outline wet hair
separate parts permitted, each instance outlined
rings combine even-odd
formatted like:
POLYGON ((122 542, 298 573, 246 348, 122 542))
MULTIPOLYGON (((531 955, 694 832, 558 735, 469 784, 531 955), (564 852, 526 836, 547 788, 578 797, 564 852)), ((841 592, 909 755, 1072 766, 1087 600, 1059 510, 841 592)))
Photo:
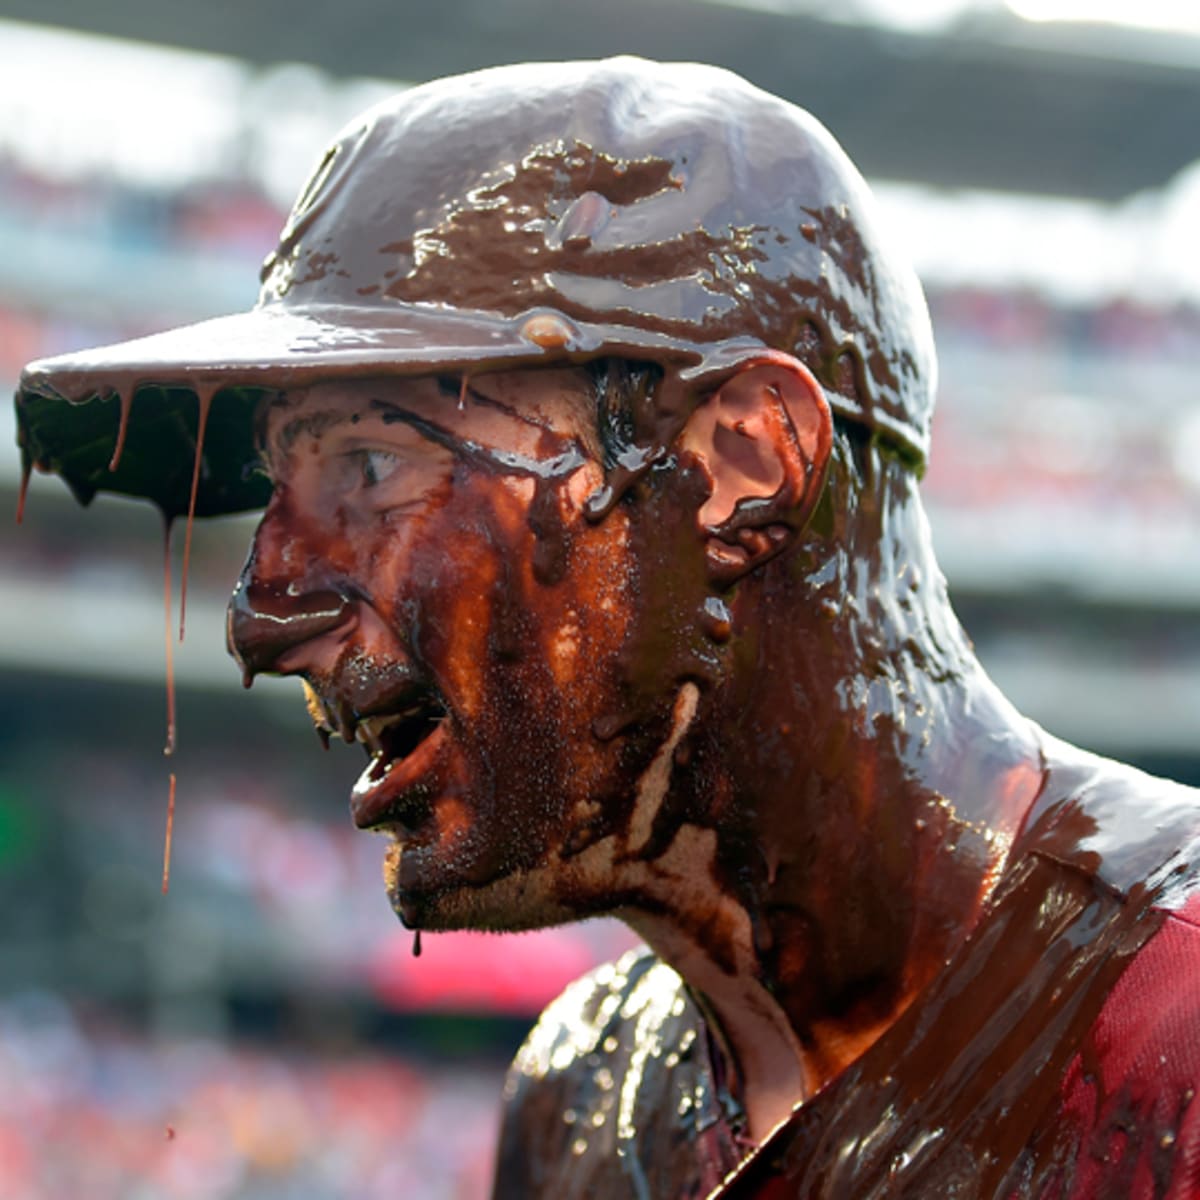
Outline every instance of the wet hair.
MULTIPOLYGON (((818 590, 832 598, 848 589, 863 594, 862 615, 871 620, 883 615, 874 611, 877 603, 895 589, 885 579, 899 571, 906 555, 924 556, 928 549, 926 529, 916 492, 920 474, 911 457, 894 438, 835 412, 829 467, 823 491, 808 527, 800 539, 800 556, 811 579, 821 581, 818 590), (863 587, 850 579, 865 571, 878 576, 871 587, 863 587)), ((587 364, 594 391, 596 429, 605 471, 611 471, 626 453, 638 447, 638 427, 645 429, 663 371, 657 364, 606 357, 587 364)), ((834 381, 847 390, 856 384, 844 376, 834 381)))
MULTIPOLYGON (((637 447, 638 410, 654 408, 656 390, 663 376, 663 369, 657 363, 609 357, 595 360, 586 364, 594 392, 596 430, 605 470, 612 470, 623 454, 637 447)), ((833 416, 834 451, 836 458, 847 464, 858 464, 845 477, 861 482, 873 473, 864 469, 871 456, 868 451, 874 446, 885 459, 905 468, 912 467, 910 457, 890 438, 834 411, 833 416)), ((820 380, 822 363, 808 361, 812 354, 800 354, 802 358, 820 380)), ((844 376, 836 381, 843 390, 851 391, 855 384, 844 376)), ((844 375, 844 354, 838 361, 838 370, 844 375)))
POLYGON ((641 409, 653 406, 655 393, 663 376, 662 368, 654 363, 609 357, 591 361, 586 367, 591 377, 595 397, 596 425, 603 464, 606 472, 616 466, 622 454, 636 446, 637 413, 641 409))

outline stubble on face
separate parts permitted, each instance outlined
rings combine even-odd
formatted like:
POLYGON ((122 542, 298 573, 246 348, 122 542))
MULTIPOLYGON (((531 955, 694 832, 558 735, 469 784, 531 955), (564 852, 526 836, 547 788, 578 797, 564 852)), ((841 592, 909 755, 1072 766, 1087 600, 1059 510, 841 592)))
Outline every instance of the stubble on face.
POLYGON ((408 673, 430 687, 446 714, 437 733, 412 754, 431 758, 422 774, 391 796, 387 782, 404 777, 400 766, 376 767, 373 785, 362 789, 360 824, 392 834, 385 872, 392 901, 405 923, 421 927, 525 928, 600 911, 609 892, 598 868, 584 869, 583 850, 626 833, 642 775, 671 727, 671 694, 665 692, 659 720, 632 731, 597 735, 605 725, 619 730, 625 717, 621 658, 638 603, 638 565, 631 560, 628 511, 622 506, 596 524, 584 517, 584 502, 602 483, 592 398, 583 372, 513 372, 471 381, 452 398, 437 381, 374 381, 318 387, 291 399, 267 420, 277 493, 263 526, 276 522, 287 545, 287 589, 333 586, 351 595, 355 626, 339 645, 294 667, 329 705, 352 703, 363 678, 408 673))

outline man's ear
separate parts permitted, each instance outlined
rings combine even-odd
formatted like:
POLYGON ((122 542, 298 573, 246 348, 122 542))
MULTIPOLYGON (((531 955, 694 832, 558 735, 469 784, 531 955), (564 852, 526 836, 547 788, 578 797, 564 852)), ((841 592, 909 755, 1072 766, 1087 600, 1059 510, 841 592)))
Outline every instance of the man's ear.
POLYGON ((706 556, 711 580, 725 587, 785 548, 805 526, 817 503, 826 472, 832 440, 832 418, 822 388, 804 364, 786 354, 768 351, 749 361, 694 411, 680 436, 680 445, 697 459, 711 480, 711 493, 696 515, 706 542, 706 556))

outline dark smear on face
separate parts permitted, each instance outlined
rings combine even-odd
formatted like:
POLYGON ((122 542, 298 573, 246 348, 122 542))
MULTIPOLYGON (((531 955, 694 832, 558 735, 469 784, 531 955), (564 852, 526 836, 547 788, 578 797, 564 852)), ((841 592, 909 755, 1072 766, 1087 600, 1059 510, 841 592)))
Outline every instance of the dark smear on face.
POLYGON ((552 442, 553 456, 545 458, 535 458, 516 452, 489 447, 473 440, 455 435, 432 421, 396 404, 376 398, 371 401, 371 407, 381 413, 384 424, 403 423, 413 428, 428 440, 447 449, 465 461, 491 475, 505 474, 559 483, 587 462, 578 444, 574 439, 542 430, 543 437, 552 442))

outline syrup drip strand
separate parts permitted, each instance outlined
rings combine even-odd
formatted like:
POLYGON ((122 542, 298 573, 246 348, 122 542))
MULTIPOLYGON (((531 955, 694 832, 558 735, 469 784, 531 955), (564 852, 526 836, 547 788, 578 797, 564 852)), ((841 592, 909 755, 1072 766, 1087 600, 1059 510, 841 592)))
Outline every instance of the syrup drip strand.
POLYGON ((26 501, 32 470, 32 462, 26 462, 23 466, 19 488, 16 512, 16 524, 20 525, 23 521, 26 501))
POLYGON ((173 830, 176 790, 176 774, 172 772, 169 776, 169 790, 163 860, 163 866, 161 890, 164 895, 168 894, 173 830))
POLYGON ((211 390, 198 391, 198 420, 193 469, 187 518, 180 590, 179 642, 184 641, 187 592, 192 537, 205 432, 213 394, 211 390))
POLYGON ((414 934, 412 949, 412 954, 414 958, 419 958, 422 952, 421 937, 421 933, 418 929, 414 934))
POLYGON ((164 523, 164 569, 163 573, 165 636, 166 701, 167 705, 167 732, 163 754, 169 756, 174 753, 176 746, 175 686, 173 656, 173 632, 171 586, 171 521, 168 517, 164 523))
POLYGON ((125 444, 131 410, 132 396, 132 389, 121 393, 119 398, 120 408, 120 417, 117 438, 113 454, 108 465, 109 472, 115 472, 118 468, 125 444))

